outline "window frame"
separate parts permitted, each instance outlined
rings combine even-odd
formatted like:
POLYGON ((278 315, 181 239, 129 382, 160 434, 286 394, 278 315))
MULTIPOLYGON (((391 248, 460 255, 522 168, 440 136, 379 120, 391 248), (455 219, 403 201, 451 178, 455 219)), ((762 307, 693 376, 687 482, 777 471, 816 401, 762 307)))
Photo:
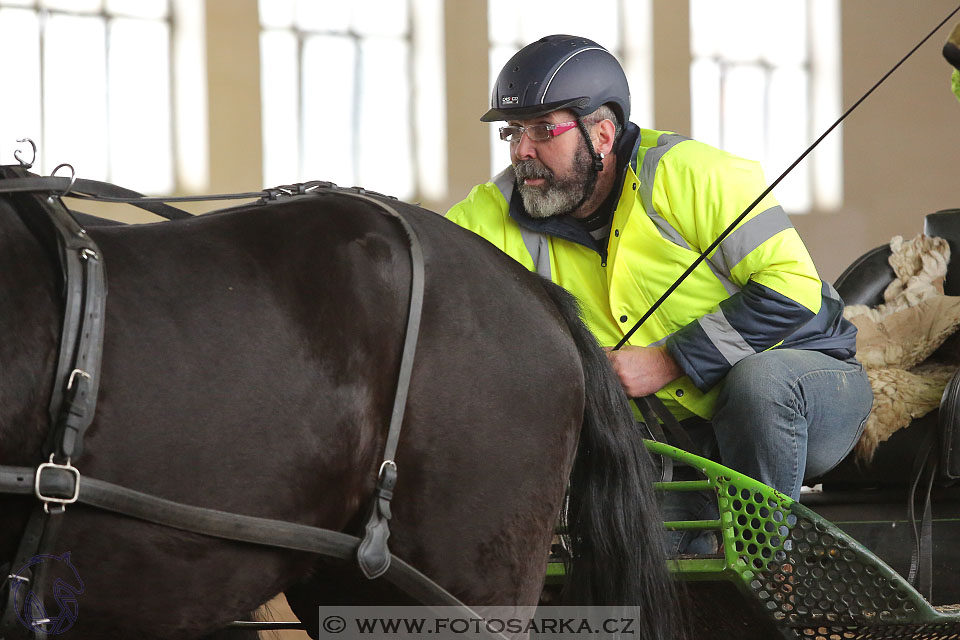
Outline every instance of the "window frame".
MULTIPOLYGON (((394 38, 404 44, 407 52, 405 70, 409 90, 404 95, 406 116, 402 121, 410 131, 409 148, 402 159, 395 158, 395 149, 384 149, 391 166, 401 163, 411 168, 407 193, 387 193, 404 199, 416 198, 431 189, 424 184, 431 178, 425 178, 421 171, 424 131, 418 116, 418 47, 417 34, 418 12, 424 11, 415 0, 402 0, 406 5, 406 23, 400 36, 383 36, 357 31, 353 22, 345 29, 329 29, 305 27, 298 23, 295 15, 287 26, 274 26, 265 24, 262 15, 259 21, 261 43, 265 34, 284 32, 289 34, 295 39, 296 73, 295 108, 296 116, 296 175, 281 179, 286 182, 313 179, 330 180, 327 176, 307 175, 305 165, 308 148, 319 144, 314 140, 308 140, 305 131, 304 110, 304 51, 307 40, 316 37, 346 38, 352 45, 353 57, 352 125, 350 133, 350 172, 353 184, 340 186, 362 186, 377 190, 377 186, 364 177, 371 170, 363 164, 371 159, 364 157, 363 140, 360 130, 363 107, 361 92, 364 63, 363 40, 383 37, 394 38)), ((275 171, 268 161, 268 125, 264 122, 262 128, 263 150, 263 180, 266 186, 276 186, 267 183, 276 182, 275 171)), ((261 68, 261 92, 270 91, 267 86, 269 70, 261 68)), ((338 154, 334 148, 327 153, 338 154)), ((265 62, 261 51, 261 66, 265 62)), ((265 112, 264 101, 261 96, 261 104, 265 112)), ((264 121, 269 116, 263 113, 264 121)))
MULTIPOLYGON (((735 59, 721 51, 705 55, 698 53, 695 39, 696 1, 690 0, 690 80, 691 136, 701 141, 737 153, 736 146, 729 138, 738 134, 730 131, 726 110, 732 102, 726 90, 732 70, 757 69, 764 76, 762 93, 764 97, 762 122, 756 129, 762 137, 758 145, 763 147, 762 157, 747 153, 748 159, 760 161, 766 170, 768 181, 773 181, 825 130, 838 118, 841 112, 840 6, 838 0, 804 0, 805 28, 803 35, 805 54, 801 63, 779 64, 766 58, 762 53, 750 59, 735 59), (773 74, 799 70, 803 71, 805 82, 804 119, 802 123, 803 137, 791 144, 789 150, 775 154, 771 122, 778 118, 770 105, 773 74), (712 64, 717 70, 718 86, 711 90, 711 100, 702 104, 696 103, 705 93, 698 83, 697 65, 712 64), (703 120, 697 114, 716 114, 705 132, 703 120)), ((843 203, 842 165, 842 127, 838 128, 818 146, 817 152, 807 157, 778 188, 780 193, 788 197, 781 202, 789 215, 838 211, 843 203), (790 188, 798 195, 790 197, 790 188), (797 179, 805 181, 801 186, 796 183, 797 179)), ((783 27, 765 26, 756 21, 754 28, 772 30, 783 27)), ((775 128, 781 131, 790 127, 781 124, 775 128)))
MULTIPOLYGON (((139 20, 163 24, 166 32, 166 60, 162 61, 166 69, 166 136, 169 141, 169 163, 164 169, 164 180, 153 188, 144 189, 140 184, 125 184, 131 188, 144 190, 152 194, 173 192, 178 188, 176 105, 175 69, 176 65, 175 0, 162 0, 165 6, 161 15, 148 16, 109 9, 107 1, 101 0, 97 9, 70 9, 46 5, 40 0, 0 0, 0 10, 14 10, 34 13, 37 23, 37 44, 39 73, 37 98, 39 102, 38 128, 34 142, 38 146, 33 171, 50 171, 58 164, 65 162, 82 166, 84 157, 52 158, 50 152, 56 146, 48 140, 52 110, 69 113, 70 107, 61 108, 58 103, 51 103, 46 87, 50 61, 46 59, 46 44, 49 21, 60 16, 98 19, 103 26, 104 102, 106 109, 104 120, 106 138, 103 143, 103 175, 91 176, 114 182, 119 163, 113 150, 115 133, 110 118, 111 96, 118 88, 111 79, 111 66, 110 49, 113 36, 111 27, 117 20, 139 20)), ((17 135, 11 140, 0 140, 0 155, 6 156, 16 149, 23 151, 27 143, 17 143, 21 136, 17 135)), ((131 91, 142 91, 143 87, 133 87, 131 91)), ((6 158, 0 158, 0 162, 6 162, 6 158)))

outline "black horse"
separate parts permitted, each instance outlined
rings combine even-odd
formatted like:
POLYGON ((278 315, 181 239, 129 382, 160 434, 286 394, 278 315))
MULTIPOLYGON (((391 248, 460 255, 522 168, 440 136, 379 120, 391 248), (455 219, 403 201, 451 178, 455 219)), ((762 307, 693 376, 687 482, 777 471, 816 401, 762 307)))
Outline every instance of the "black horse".
MULTIPOLYGON (((82 474, 179 502, 353 533, 361 532, 380 463, 399 370, 411 278, 409 244, 399 224, 371 203, 332 190, 158 225, 90 227, 106 266, 109 289, 99 402, 78 466, 82 474)), ((541 593, 550 539, 570 480, 566 514, 574 549, 568 594, 574 603, 639 605, 642 621, 637 638, 668 638, 672 632, 672 592, 665 564, 650 465, 620 386, 567 294, 514 263, 479 238, 418 207, 393 202, 423 242, 426 273, 423 319, 397 461, 399 472, 393 507, 391 550, 469 605, 532 605, 541 593)), ((58 543, 84 582, 74 626, 65 637, 199 637, 210 634, 282 592, 316 638, 318 604, 403 603, 405 598, 377 580, 366 581, 351 563, 191 534, 77 505, 66 508, 58 543)), ((0 206, 0 465, 36 466, 42 460, 63 310, 62 279, 53 240, 26 224, 28 199, 11 195, 0 206)), ((0 564, 12 557, 33 499, 0 495, 0 564)))

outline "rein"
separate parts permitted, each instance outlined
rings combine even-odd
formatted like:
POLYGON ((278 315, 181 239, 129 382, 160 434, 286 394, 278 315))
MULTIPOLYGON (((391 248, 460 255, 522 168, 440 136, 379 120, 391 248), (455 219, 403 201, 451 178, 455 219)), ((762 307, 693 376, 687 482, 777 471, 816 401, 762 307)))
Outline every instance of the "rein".
MULTIPOLYGON (((470 617, 479 618, 469 607, 403 560, 392 557, 388 548, 390 504, 397 478, 396 452, 403 420, 422 313, 424 286, 424 262, 421 244, 413 227, 395 208, 377 198, 388 197, 358 188, 344 189, 326 181, 287 185, 258 192, 169 199, 149 198, 107 183, 54 176, 34 176, 21 167, 2 167, 0 173, 18 176, 0 180, 0 193, 20 193, 34 197, 56 230, 64 279, 66 301, 60 353, 50 407, 53 428, 47 443, 50 459, 36 468, 0 466, 0 493, 34 495, 39 501, 31 514, 5 581, 7 595, 0 619, 0 635, 10 638, 23 635, 24 627, 17 622, 14 581, 37 584, 43 580, 30 569, 13 574, 31 558, 52 548, 65 507, 75 502, 184 531, 230 540, 305 552, 343 560, 355 559, 367 579, 382 577, 423 605, 457 607, 470 617), (95 413, 104 330, 106 290, 105 270, 97 246, 62 203, 62 196, 133 204, 168 219, 190 218, 191 214, 165 204, 166 200, 193 201, 259 198, 259 204, 285 197, 312 194, 336 193, 367 201, 400 223, 409 241, 412 273, 408 317, 395 398, 383 456, 363 539, 335 531, 296 523, 237 514, 175 502, 85 476, 72 464, 81 455, 83 436, 95 413)), ((39 619, 29 636, 46 637, 39 619)))

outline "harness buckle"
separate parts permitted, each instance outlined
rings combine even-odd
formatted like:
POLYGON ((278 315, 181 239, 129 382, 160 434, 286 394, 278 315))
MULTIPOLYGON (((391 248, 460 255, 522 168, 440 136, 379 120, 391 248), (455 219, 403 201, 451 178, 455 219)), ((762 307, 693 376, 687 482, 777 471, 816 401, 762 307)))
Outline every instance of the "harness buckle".
POLYGON ((91 379, 91 375, 87 372, 80 369, 74 369, 71 373, 68 380, 67 386, 67 390, 69 390, 73 387, 77 377, 81 377, 89 381, 91 379))
POLYGON ((80 474, 78 469, 72 465, 69 457, 65 464, 58 464, 54 462, 55 454, 51 453, 49 461, 39 465, 35 476, 34 491, 35 496, 44 503, 44 509, 46 513, 50 513, 50 504, 59 505, 60 509, 56 513, 62 513, 65 509, 65 505, 74 503, 78 500, 80 488, 80 474), (45 495, 41 492, 41 477, 44 469, 56 469, 66 471, 73 475, 73 493, 71 497, 67 498, 63 498, 45 495))
POLYGON ((378 479, 383 478, 384 472, 387 468, 391 468, 395 474, 397 470, 397 466, 394 460, 386 459, 388 460, 384 460, 379 469, 378 474, 378 479))

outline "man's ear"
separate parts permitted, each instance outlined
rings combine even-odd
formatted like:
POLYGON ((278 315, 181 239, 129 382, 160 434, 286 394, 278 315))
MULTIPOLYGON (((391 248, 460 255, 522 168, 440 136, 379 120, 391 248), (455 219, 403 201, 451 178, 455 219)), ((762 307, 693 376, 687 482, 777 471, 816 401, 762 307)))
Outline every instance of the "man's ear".
POLYGON ((606 155, 610 154, 613 150, 616 128, 613 122, 607 118, 598 122, 595 130, 596 140, 594 145, 596 152, 606 155))

